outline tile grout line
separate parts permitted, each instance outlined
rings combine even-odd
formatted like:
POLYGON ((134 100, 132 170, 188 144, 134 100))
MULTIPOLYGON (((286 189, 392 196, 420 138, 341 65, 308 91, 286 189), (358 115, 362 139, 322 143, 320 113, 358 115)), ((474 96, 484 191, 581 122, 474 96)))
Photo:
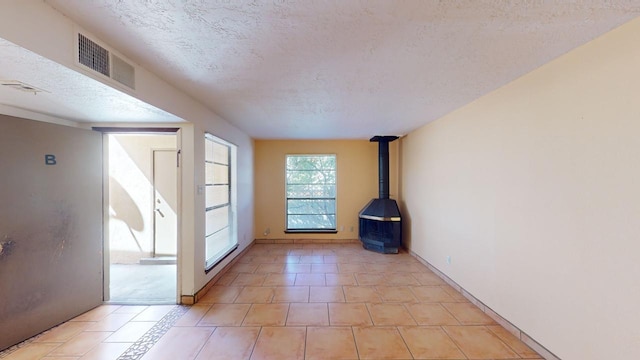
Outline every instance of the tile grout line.
POLYGON ((465 326, 455 315, 452 311, 450 311, 446 306, 442 305, 447 303, 439 302, 440 307, 444 309, 448 314, 450 314, 453 319, 455 319, 458 324, 456 325, 459 326, 465 326))
POLYGON ((411 349, 408 344, 402 333, 399 328, 401 326, 396 324, 395 329, 402 340, 405 346, 412 358, 413 359, 417 358, 416 357, 411 349))
POLYGON ((285 317, 284 324, 284 325, 282 326, 287 327, 288 320, 291 309, 291 303, 290 301, 287 305, 287 313, 285 317))
POLYGON ((466 359, 470 359, 469 358, 465 352, 462 349, 456 340, 452 338, 445 328, 445 325, 441 325, 439 326, 442 331, 450 340, 456 347, 460 352, 466 359))
POLYGON ((307 344, 308 340, 308 336, 309 330, 308 332, 309 325, 305 325, 307 326, 304 326, 305 331, 304 348, 302 356, 303 354, 303 359, 306 359, 307 357, 307 348, 308 350, 307 344))
POLYGON ((263 326, 260 326, 260 328, 256 337, 256 340, 255 340, 251 349, 251 353, 248 358, 249 359, 251 359, 255 350, 257 346, 257 344, 260 338, 261 332, 262 334, 263 326))
MULTIPOLYGON (((235 325, 233 326, 242 327, 243 325, 243 324, 252 308, 254 304, 255 303, 250 303, 250 305, 239 324, 240 325, 235 325)), ((234 302, 231 304, 236 304, 234 299, 234 302)), ((241 302, 240 304, 242 304, 241 302)), ((262 325, 261 326, 262 328, 262 325)))
POLYGON ((495 336, 508 348, 515 354, 520 358, 523 358, 519 352, 513 347, 509 344, 508 344, 506 340, 505 340, 491 329, 489 326, 490 325, 484 325, 485 329, 495 336))
POLYGON ((354 344, 354 345, 356 349, 356 353, 359 359, 361 358, 359 353, 359 349, 357 345, 357 342, 355 337, 354 326, 352 326, 354 325, 350 326, 351 331, 354 344))
POLYGON ((200 355, 207 344, 214 335, 214 334, 218 329, 218 327, 216 326, 211 333, 204 342, 197 352, 194 357, 194 359, 198 357, 200 355))

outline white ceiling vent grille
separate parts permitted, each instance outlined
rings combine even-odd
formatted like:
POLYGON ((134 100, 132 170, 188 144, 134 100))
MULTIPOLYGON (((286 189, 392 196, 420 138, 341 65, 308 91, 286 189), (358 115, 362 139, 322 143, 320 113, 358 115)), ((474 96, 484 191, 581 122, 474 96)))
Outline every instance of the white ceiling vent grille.
POLYGON ((81 33, 78 33, 78 63, 115 81, 131 89, 135 89, 135 67, 116 55, 111 51, 93 41, 81 33))
POLYGON ((47 91, 17 80, 0 80, 0 86, 2 86, 16 90, 20 91, 25 92, 36 94, 40 92, 47 92, 47 91))
POLYGON ((79 63, 88 67, 93 70, 98 72, 110 78, 110 72, 109 51, 89 39, 82 34, 78 34, 78 59, 79 63))

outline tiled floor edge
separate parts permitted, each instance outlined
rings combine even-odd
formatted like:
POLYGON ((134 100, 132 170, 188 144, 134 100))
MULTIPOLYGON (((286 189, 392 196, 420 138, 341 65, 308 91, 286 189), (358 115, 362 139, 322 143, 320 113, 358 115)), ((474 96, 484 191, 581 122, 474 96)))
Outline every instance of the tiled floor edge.
POLYGON ((32 337, 22 341, 9 347, 4 349, 0 349, 0 360, 9 356, 13 353, 25 346, 29 345, 37 339, 44 333, 52 329, 49 329, 32 337))
POLYGON ((192 305, 198 302, 213 286, 218 280, 221 277, 228 272, 229 269, 247 252, 256 244, 256 240, 254 240, 236 256, 226 265, 210 280, 199 290, 193 295, 181 295, 181 304, 186 305, 192 305))
POLYGON ((359 239, 255 239, 255 244, 346 244, 359 243, 359 239))
MULTIPOLYGON (((176 321, 188 311, 189 307, 177 305, 172 309, 138 340, 131 345, 127 350, 116 359, 121 360, 137 360, 146 354, 149 350, 173 325, 176 321)), ((13 353, 22 348, 33 343, 43 335, 64 324, 62 323, 32 337, 1 351, 0 352, 0 359, 8 357, 13 353)))
POLYGON ((486 305, 434 266, 411 250, 406 249, 410 254, 433 272, 467 299, 504 328, 530 347, 546 360, 562 360, 555 355, 538 342, 516 326, 486 305))

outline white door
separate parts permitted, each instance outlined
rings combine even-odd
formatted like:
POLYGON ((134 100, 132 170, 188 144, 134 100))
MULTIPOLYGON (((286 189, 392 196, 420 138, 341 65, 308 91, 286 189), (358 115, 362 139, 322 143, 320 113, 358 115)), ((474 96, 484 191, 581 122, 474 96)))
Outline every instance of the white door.
POLYGON ((177 191, 177 150, 153 150, 153 181, 154 225, 154 256, 177 256, 177 214, 178 210, 177 191))

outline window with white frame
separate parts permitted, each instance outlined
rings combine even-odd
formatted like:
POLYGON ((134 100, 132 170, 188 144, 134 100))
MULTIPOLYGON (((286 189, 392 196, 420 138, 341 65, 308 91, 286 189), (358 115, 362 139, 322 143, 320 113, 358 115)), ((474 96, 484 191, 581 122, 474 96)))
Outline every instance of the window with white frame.
POLYGON ((224 141, 210 134, 205 134, 205 230, 205 269, 209 270, 231 252, 237 248, 237 243, 235 211, 235 180, 233 175, 235 170, 235 146, 224 141))
POLYGON ((286 155, 286 225, 288 231, 327 231, 336 230, 336 155, 286 155))

